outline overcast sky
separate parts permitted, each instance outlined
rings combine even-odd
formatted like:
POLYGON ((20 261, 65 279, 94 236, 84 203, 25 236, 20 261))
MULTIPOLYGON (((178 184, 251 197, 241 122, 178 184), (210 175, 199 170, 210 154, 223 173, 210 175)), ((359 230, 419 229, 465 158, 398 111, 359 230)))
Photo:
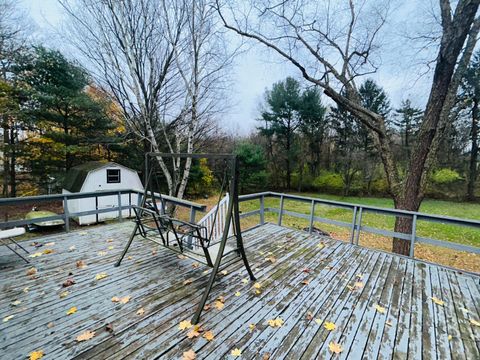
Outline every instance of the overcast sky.
MULTIPOLYGON (((274 82, 281 80, 288 76, 300 77, 298 71, 288 64, 280 62, 277 56, 257 46, 239 56, 236 61, 231 92, 231 99, 232 107, 223 117, 221 121, 229 131, 236 133, 247 134, 257 126, 258 106, 261 101, 265 89, 270 87, 274 82)), ((419 77, 419 74, 423 72, 423 68, 409 58, 412 54, 411 49, 405 47, 399 40, 395 42, 388 42, 385 46, 382 57, 382 65, 379 72, 372 76, 387 92, 390 97, 393 106, 398 106, 403 99, 411 98, 415 106, 423 106, 427 98, 430 82, 428 76, 419 77), (409 61, 404 60, 408 57, 409 61)), ((46 46, 62 48, 61 39, 56 35, 55 30, 64 21, 63 12, 56 0, 21 0, 22 5, 35 23, 35 38, 46 46)), ((409 21, 423 11, 427 11, 432 5, 431 1, 425 0, 408 0, 400 2, 395 10, 387 31, 387 37, 409 26, 409 21)))

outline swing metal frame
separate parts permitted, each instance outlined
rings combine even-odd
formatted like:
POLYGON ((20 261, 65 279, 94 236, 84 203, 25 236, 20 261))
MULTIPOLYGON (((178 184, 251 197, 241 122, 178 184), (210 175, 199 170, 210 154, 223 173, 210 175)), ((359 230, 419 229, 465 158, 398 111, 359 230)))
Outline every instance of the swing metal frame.
MULTIPOLYGON (((141 199, 140 206, 134 207, 135 217, 135 225, 130 237, 122 253, 115 265, 119 267, 137 234, 157 244, 192 258, 183 244, 183 239, 187 238, 190 244, 192 239, 197 239, 204 252, 205 259, 204 264, 212 268, 208 282, 199 304, 192 319, 193 325, 198 323, 222 263, 222 259, 227 255, 234 252, 241 258, 251 281, 256 281, 255 277, 251 269, 245 252, 240 223, 240 216, 238 195, 239 170, 237 156, 232 154, 209 154, 161 153, 151 152, 145 154, 145 186, 144 193, 141 199), (160 195, 154 193, 152 183, 154 174, 150 161, 159 157, 169 159, 194 159, 223 160, 226 166, 225 173, 225 179, 230 179, 229 184, 230 200, 228 204, 222 236, 219 242, 219 249, 213 264, 208 248, 212 245, 206 228, 197 224, 177 219, 165 214, 165 202, 160 195), (224 253, 229 237, 229 230, 232 223, 236 246, 234 250, 224 253), (170 246, 169 236, 171 232, 180 250, 170 246), (161 242, 149 236, 151 232, 160 237, 161 242), (160 198, 162 206, 159 210, 156 203, 156 198, 160 198), (147 202, 150 195, 152 202, 147 202), (146 224, 154 224, 154 228, 146 224), (204 230, 206 236, 201 235, 204 230)), ((215 214, 214 223, 217 219, 217 214, 215 214)), ((198 260, 197 256, 193 259, 198 260)))

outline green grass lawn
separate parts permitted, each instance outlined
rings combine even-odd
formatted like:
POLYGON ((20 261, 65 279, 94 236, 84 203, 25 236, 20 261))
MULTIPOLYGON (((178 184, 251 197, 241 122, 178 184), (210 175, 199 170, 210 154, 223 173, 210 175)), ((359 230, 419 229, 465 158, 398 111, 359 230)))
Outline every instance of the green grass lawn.
MULTIPOLYGON (((422 221, 418 221, 417 226, 417 235, 441 240, 445 240, 475 246, 480 246, 480 229, 422 221)), ((426 200, 421 205, 420 212, 469 219, 480 220, 480 204, 434 200, 426 200)), ((317 198, 386 208, 393 208, 393 200, 386 198, 352 197, 345 197, 323 194, 303 193, 298 195, 317 198)), ((362 217, 362 225, 393 231, 395 218, 391 216, 372 213, 364 213, 362 217)), ((324 205, 317 205, 315 213, 319 217, 347 222, 352 222, 352 211, 324 205)), ((310 204, 293 201, 284 201, 284 209, 306 214, 310 214, 310 204)), ((283 217, 285 225, 300 228, 308 226, 308 221, 288 216, 283 217)), ((259 209, 259 200, 241 203, 241 208, 243 212, 259 209)), ((314 225, 328 231, 348 231, 348 229, 324 224, 316 224, 314 225)), ((265 207, 279 207, 279 199, 266 199, 265 207)), ((266 221, 277 222, 277 214, 267 214, 266 221)))

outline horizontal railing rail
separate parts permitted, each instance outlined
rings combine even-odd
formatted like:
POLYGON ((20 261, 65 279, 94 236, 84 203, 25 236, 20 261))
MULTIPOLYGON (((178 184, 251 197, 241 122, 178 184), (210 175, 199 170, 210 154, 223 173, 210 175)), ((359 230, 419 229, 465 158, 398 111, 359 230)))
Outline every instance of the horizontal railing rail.
POLYGON ((245 218, 258 215, 260 218, 259 225, 265 224, 265 213, 270 212, 278 215, 278 225, 282 225, 283 217, 285 215, 307 220, 309 221, 308 229, 311 234, 315 222, 323 223, 348 228, 350 231, 349 237, 352 244, 359 244, 361 231, 378 235, 400 239, 410 242, 410 251, 409 256, 414 258, 415 243, 422 243, 476 254, 480 254, 480 247, 466 245, 444 240, 434 239, 417 235, 417 225, 418 221, 427 221, 436 223, 447 224, 462 226, 473 228, 480 230, 480 221, 471 219, 466 219, 395 209, 383 208, 366 205, 335 201, 303 196, 273 192, 263 192, 251 194, 243 195, 239 197, 240 202, 259 200, 259 208, 245 213, 241 213, 241 218, 245 218), (373 227, 362 224, 362 218, 365 213, 373 213, 381 215, 385 215, 408 218, 412 220, 412 233, 407 233, 397 232, 373 227), (352 213, 352 220, 349 222, 331 219, 315 215, 315 209, 317 205, 325 205, 350 210, 352 213), (285 209, 285 200, 301 202, 310 204, 310 209, 309 213, 301 213, 285 209), (280 200, 280 204, 279 208, 265 206, 265 198, 275 198, 280 200))
MULTIPOLYGON (((14 219, 0 222, 0 229, 4 229, 21 226, 36 224, 49 221, 59 220, 63 220, 65 224, 65 231, 70 231, 70 220, 81 216, 96 215, 96 222, 99 222, 98 215, 105 213, 117 212, 117 219, 121 221, 123 211, 128 210, 131 217, 133 206, 140 204, 139 203, 145 191, 137 189, 121 189, 119 190, 104 190, 92 192, 72 193, 46 195, 0 199, 0 211, 3 207, 29 204, 36 205, 41 203, 50 202, 61 201, 63 206, 63 214, 36 218, 32 219, 14 219), (78 199, 95 199, 95 209, 76 212, 70 212, 68 201, 78 199), (106 196, 117 196, 117 204, 112 206, 105 207, 99 207, 97 199, 106 196), (128 195, 128 204, 122 204, 122 195, 128 195), (138 196, 138 202, 134 204, 132 201, 132 195, 138 196)), ((195 221, 196 211, 205 212, 207 206, 190 201, 158 193, 154 193, 154 197, 159 200, 181 207, 188 208, 190 211, 189 217, 191 221, 195 221)))

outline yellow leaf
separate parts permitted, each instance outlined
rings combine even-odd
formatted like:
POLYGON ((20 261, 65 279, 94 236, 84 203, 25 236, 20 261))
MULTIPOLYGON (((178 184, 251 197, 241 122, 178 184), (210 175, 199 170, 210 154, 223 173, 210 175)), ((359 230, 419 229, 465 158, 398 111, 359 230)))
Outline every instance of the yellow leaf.
POLYGON ((323 249, 325 246, 325 244, 323 243, 319 243, 317 246, 318 248, 323 249))
POLYGON ((191 321, 189 320, 183 320, 185 321, 181 321, 179 325, 179 329, 182 330, 188 329, 192 327, 191 321))
POLYGON ((362 280, 364 275, 362 274, 356 274, 356 277, 360 280, 362 280))
POLYGON ((360 289, 364 286, 363 282, 359 281, 357 282, 355 282, 354 285, 355 288, 360 289))
POLYGON ((270 256, 265 258, 266 261, 270 261, 271 263, 275 263, 277 261, 275 257, 274 256, 270 256))
POLYGON ((114 248, 114 246, 108 246, 108 250, 113 250, 114 248))
POLYGON ((43 254, 50 254, 54 252, 54 250, 50 249, 45 249, 44 251, 43 249, 43 254))
POLYGON ((66 313, 67 315, 71 315, 77 312, 77 307, 73 306, 75 307, 71 307, 66 313))
POLYGON ((323 321, 320 319, 316 318, 315 321, 318 325, 321 325, 323 321))
POLYGON ((96 280, 100 280, 105 278, 109 275, 107 273, 103 272, 98 274, 95 277, 96 280))
POLYGON ((212 331, 206 331, 203 335, 204 338, 208 341, 212 341, 214 339, 214 335, 212 331))
POLYGON ((250 324, 249 325, 249 330, 252 331, 256 328, 256 324, 252 323, 250 324))
POLYGON ((44 354, 43 350, 38 350, 31 352, 29 355, 29 359, 32 360, 36 360, 41 359, 44 355, 44 354))
POLYGON ((111 298, 111 301, 114 302, 119 302, 120 300, 120 298, 116 296, 115 296, 111 298))
POLYGON ((131 260, 134 258, 132 256, 127 256, 129 257, 126 259, 131 260))
POLYGON ((222 273, 221 274, 225 276, 229 273, 225 270, 224 270, 220 272, 222 273))
POLYGON ((261 294, 261 291, 259 290, 255 290, 255 294, 257 295, 261 294))
POLYGON ((98 254, 98 256, 104 256, 108 253, 105 251, 100 251, 96 254, 98 254))
POLYGON ((237 291, 235 294, 236 297, 241 296, 241 293, 237 291))
POLYGON ((192 360, 196 359, 196 354, 191 348, 189 351, 185 352, 183 352, 182 360, 192 360))
POLYGON ((138 309, 136 313, 136 314, 140 316, 144 314, 144 312, 145 312, 143 307, 139 309, 138 309))
POLYGON ((334 342, 330 342, 328 347, 329 347, 330 352, 337 354, 341 353, 343 350, 342 346, 339 344, 334 342))
POLYGON ((224 296, 220 296, 216 299, 219 301, 223 303, 225 303, 225 297, 224 296))
POLYGON ((241 356, 242 351, 240 349, 236 348, 232 350, 231 353, 232 356, 235 357, 241 356))
POLYGON ((252 286, 256 289, 260 289, 261 288, 261 284, 257 282, 252 286))
POLYGON ((129 302, 131 297, 132 296, 126 296, 121 298, 120 299, 120 303, 125 304, 129 302))
POLYGON ((37 253, 30 254, 29 257, 32 258, 39 257, 43 255, 42 252, 35 252, 37 253))
POLYGON ((23 290, 24 293, 28 293, 29 291, 29 287, 25 287, 23 290))
POLYGON ((76 341, 79 342, 85 341, 89 340, 95 336, 95 331, 90 331, 88 330, 84 332, 76 337, 76 341))
POLYGON ((474 319, 470 319, 470 323, 475 326, 479 326, 480 328, 480 321, 474 319))
POLYGON ((16 300, 12 302, 11 305, 16 306, 17 306, 21 304, 21 301, 20 300, 16 300))
POLYGON ((448 335, 447 339, 450 341, 451 339, 452 341, 452 335, 448 335))
POLYGON ((26 273, 29 277, 30 276, 37 274, 37 269, 35 267, 31 267, 33 268, 28 269, 26 273))
POLYGON ((377 304, 375 304, 374 307, 376 310, 376 311, 380 313, 385 314, 386 311, 385 308, 377 304))
POLYGON ((193 329, 187 333, 187 337, 190 339, 197 337, 201 334, 200 333, 194 329, 193 329))
POLYGON ((243 280, 242 278, 242 283, 246 284, 250 281, 246 278, 244 278, 243 280))
POLYGON ((214 305, 218 310, 222 310, 224 307, 224 303, 218 300, 216 300, 214 304, 214 305))
POLYGON ((7 316, 3 318, 3 322, 7 322, 13 318, 14 316, 15 315, 11 315, 7 316))
POLYGON ((440 299, 436 297, 431 297, 431 300, 436 304, 442 306, 444 305, 444 301, 443 301, 440 299))
POLYGON ((324 327, 326 330, 331 331, 335 330, 336 326, 333 322, 325 322, 324 327))
POLYGON ((68 296, 69 292, 67 291, 65 291, 59 294, 60 299, 61 298, 66 298, 64 297, 68 296))
POLYGON ((199 268, 200 266, 201 265, 197 262, 196 262, 192 264, 192 267, 195 268, 199 268))
POLYGON ((281 318, 278 317, 275 319, 268 320, 268 325, 272 327, 280 327, 282 326, 284 322, 281 318))

